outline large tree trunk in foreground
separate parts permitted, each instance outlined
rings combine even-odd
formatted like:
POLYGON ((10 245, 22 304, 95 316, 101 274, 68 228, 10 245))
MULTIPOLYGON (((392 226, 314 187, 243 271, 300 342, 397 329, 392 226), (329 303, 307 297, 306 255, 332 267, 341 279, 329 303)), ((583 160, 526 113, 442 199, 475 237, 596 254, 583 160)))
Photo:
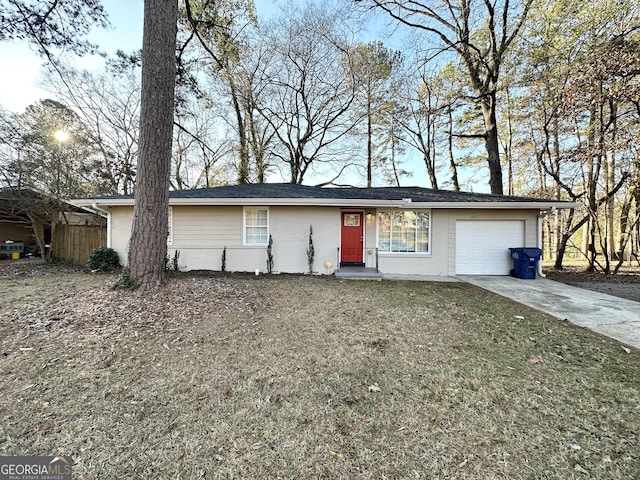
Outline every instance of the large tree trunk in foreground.
POLYGON ((129 256, 130 279, 142 289, 156 288, 163 283, 165 275, 165 260, 167 252, 169 183, 170 175, 176 65, 175 55, 178 7, 177 0, 145 0, 142 63, 142 88, 139 150, 137 180, 135 190, 135 202, 129 256))

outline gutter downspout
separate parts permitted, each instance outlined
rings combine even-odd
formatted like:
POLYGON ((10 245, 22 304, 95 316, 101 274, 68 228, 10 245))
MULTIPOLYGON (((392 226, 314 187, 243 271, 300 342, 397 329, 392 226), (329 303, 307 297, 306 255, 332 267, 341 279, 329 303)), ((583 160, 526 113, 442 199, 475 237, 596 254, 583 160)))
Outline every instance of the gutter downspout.
MULTIPOLYGON (((545 215, 546 217, 546 213, 540 212, 537 219, 537 244, 538 248, 543 251, 542 238, 542 226, 543 228, 542 222, 545 215)), ((542 262, 538 260, 537 265, 537 274, 542 278, 546 278, 546 276, 542 270, 542 262)))
POLYGON ((96 212, 97 214, 107 219, 107 248, 111 248, 111 233, 112 229, 111 224, 111 212, 105 210, 97 206, 97 202, 93 202, 92 207, 96 212))

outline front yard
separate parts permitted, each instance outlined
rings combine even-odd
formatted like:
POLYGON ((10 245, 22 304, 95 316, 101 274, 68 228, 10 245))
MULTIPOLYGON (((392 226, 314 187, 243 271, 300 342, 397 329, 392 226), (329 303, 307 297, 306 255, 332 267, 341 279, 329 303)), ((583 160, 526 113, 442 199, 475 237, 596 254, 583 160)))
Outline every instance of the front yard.
POLYGON ((115 277, 61 271, 46 273, 0 276, 0 455, 71 454, 74 459, 74 478, 158 478, 165 479, 266 478, 581 479, 586 478, 637 479, 640 471, 640 355, 614 342, 463 283, 359 282, 304 276, 216 276, 181 274, 157 293, 110 290, 115 277))

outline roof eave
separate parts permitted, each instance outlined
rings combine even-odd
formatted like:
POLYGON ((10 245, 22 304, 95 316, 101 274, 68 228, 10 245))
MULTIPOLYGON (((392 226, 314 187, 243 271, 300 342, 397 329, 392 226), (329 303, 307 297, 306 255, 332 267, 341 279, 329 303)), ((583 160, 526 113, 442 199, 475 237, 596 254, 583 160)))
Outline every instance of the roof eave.
MULTIPOLYGON (((404 200, 341 199, 297 198, 172 198, 168 203, 173 206, 319 206, 353 208, 389 208, 448 209, 533 209, 541 210, 562 209, 571 209, 579 207, 580 203, 553 201, 470 202, 412 202, 404 200)), ((134 206, 134 198, 126 198, 124 199, 78 199, 73 202, 78 206, 86 206, 90 207, 96 205, 102 207, 134 206)))
POLYGON ((550 201, 512 201, 502 202, 498 201, 496 202, 414 202, 410 204, 416 208, 462 209, 499 209, 506 210, 516 209, 520 210, 525 209, 550 210, 555 209, 569 209, 578 208, 581 204, 572 202, 550 201))
POLYGON ((311 198, 222 198, 192 199, 182 198, 180 199, 170 199, 170 205, 214 205, 237 206, 312 206, 345 207, 349 208, 360 207, 400 207, 408 204, 401 200, 383 200, 361 199, 333 199, 311 198))

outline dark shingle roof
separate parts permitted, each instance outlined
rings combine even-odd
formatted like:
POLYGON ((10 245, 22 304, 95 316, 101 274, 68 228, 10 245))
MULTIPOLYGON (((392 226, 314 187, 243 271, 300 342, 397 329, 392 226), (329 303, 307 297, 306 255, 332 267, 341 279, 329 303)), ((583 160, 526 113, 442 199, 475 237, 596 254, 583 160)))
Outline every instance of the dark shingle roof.
MULTIPOLYGON (((497 203, 524 202, 549 202, 549 200, 536 198, 498 195, 481 193, 459 192, 418 187, 375 187, 371 188, 351 187, 322 187, 285 183, 264 183, 262 184, 247 184, 175 191, 170 192, 170 199, 239 199, 243 198, 252 199, 310 199, 333 200, 378 200, 382 201, 410 199, 414 202, 423 203, 451 203, 493 202, 497 203)), ((134 198, 129 195, 123 196, 100 197, 105 200, 128 199, 134 198)))

